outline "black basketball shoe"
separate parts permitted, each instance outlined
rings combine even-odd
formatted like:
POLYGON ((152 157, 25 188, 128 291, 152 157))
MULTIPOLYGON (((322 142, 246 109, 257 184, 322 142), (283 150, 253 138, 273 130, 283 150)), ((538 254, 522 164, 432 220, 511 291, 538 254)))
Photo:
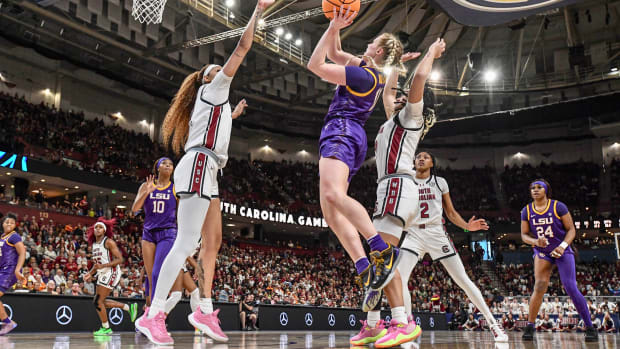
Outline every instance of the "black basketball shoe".
POLYGON ((596 328, 592 327, 587 327, 585 333, 585 341, 588 342, 597 342, 598 340, 598 332, 596 328))
POLYGON ((373 281, 371 282, 370 287, 374 290, 380 290, 386 286, 392 279, 398 263, 400 255, 400 250, 388 243, 388 247, 382 251, 374 251, 370 253, 372 263, 375 268, 375 276, 373 281))
POLYGON ((524 332, 522 336, 522 340, 525 341, 533 341, 534 339, 535 328, 534 327, 532 324, 528 324, 524 329, 524 332))
POLYGON ((360 274, 357 276, 355 278, 356 283, 364 290, 368 289, 374 278, 374 273, 372 272, 374 269, 373 265, 371 264, 360 274))

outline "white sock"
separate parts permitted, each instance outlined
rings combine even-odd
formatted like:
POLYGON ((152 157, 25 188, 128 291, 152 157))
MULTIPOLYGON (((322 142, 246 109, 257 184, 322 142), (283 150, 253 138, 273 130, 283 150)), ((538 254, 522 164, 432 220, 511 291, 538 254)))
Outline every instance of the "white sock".
POLYGON ((102 327, 107 329, 107 328, 111 327, 109 326, 109 322, 105 321, 107 322, 103 322, 102 325, 102 327))
POLYGON ((213 313, 213 309, 212 300, 211 298, 201 298, 199 303, 200 309, 204 314, 209 314, 213 313))
POLYGON ((154 318, 159 312, 164 312, 165 310, 165 304, 166 302, 159 299, 155 299, 151 302, 151 306, 149 309, 147 318, 150 319, 154 318))
POLYGON ((180 291, 176 291, 171 293, 169 298, 166 300, 165 307, 165 313, 168 314, 170 313, 181 299, 182 298, 182 294, 180 291))
POLYGON ((198 309, 200 301, 199 293, 200 294, 198 287, 195 290, 191 292, 190 297, 190 307, 192 311, 193 312, 194 312, 198 309))
POLYGON ((369 327, 374 328, 381 318, 380 311, 369 311, 367 317, 367 323, 369 327))
POLYGON ((392 319, 397 321, 397 322, 402 324, 406 324, 408 323, 406 314, 405 313, 405 307, 403 306, 398 306, 400 307, 395 307, 391 309, 392 319))
POLYGON ((177 211, 178 232, 174 244, 162 264, 152 302, 152 307, 150 308, 148 318, 152 318, 160 312, 165 311, 165 303, 169 293, 187 257, 194 253, 199 241, 201 232, 202 224, 209 208, 209 200, 199 197, 194 194, 190 196, 185 194, 181 194, 177 211))
POLYGON ((128 304, 124 304, 123 309, 123 310, 128 312, 130 309, 129 305, 128 304))

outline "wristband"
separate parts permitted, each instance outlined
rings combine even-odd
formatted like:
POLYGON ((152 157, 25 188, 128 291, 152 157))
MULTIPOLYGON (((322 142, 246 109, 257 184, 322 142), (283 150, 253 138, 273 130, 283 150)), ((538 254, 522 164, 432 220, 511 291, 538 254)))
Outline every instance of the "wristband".
POLYGON ((563 241, 559 246, 563 248, 563 249, 567 249, 569 245, 568 244, 566 241, 563 241))
POLYGON ((464 232, 467 233, 470 231, 468 229, 464 229, 464 232))

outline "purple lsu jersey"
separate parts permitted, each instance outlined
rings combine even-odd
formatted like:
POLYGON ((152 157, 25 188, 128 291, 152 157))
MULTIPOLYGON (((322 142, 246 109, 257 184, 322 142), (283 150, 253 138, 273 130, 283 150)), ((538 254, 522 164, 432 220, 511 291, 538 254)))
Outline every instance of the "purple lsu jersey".
POLYGON ((19 255, 14 245, 22 241, 21 237, 15 231, 5 236, 0 239, 0 273, 13 273, 18 260, 19 255))
POLYGON ((177 204, 176 193, 174 188, 174 184, 171 182, 166 186, 161 188, 157 188, 145 199, 144 206, 145 218, 144 227, 144 231, 147 232, 154 230, 159 230, 177 227, 176 220, 176 210, 177 204))
MULTIPOLYGON (((542 257, 549 254, 564 241, 566 234, 561 218, 564 215, 568 213, 568 209, 565 204, 556 200, 549 199, 547 205, 543 211, 537 211, 534 206, 533 202, 524 207, 521 212, 521 220, 529 222, 530 233, 534 238, 546 237, 549 243, 547 247, 543 248, 537 247, 533 248, 538 254, 542 253, 542 257)), ((573 253, 570 245, 565 251, 565 253, 573 253)))
POLYGON ((338 86, 325 119, 326 122, 335 118, 342 118, 355 120, 363 126, 371 114, 379 98, 385 84, 385 78, 383 74, 376 69, 369 67, 362 61, 359 67, 349 66, 345 67, 347 78, 347 85, 343 86, 338 86), (371 87, 361 91, 357 91, 350 85, 359 85, 371 87), (359 79, 366 80, 360 83, 359 79))

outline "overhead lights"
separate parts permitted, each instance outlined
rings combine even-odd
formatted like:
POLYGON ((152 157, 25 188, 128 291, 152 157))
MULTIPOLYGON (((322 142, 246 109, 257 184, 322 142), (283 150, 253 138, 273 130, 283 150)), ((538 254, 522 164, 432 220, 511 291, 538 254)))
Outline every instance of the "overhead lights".
POLYGON ((42 182, 46 182, 46 180, 44 179, 39 180, 42 182))
POLYGON ((295 45, 297 46, 301 46, 302 42, 302 40, 298 38, 298 39, 295 40, 295 45))
POLYGON ((226 7, 230 8, 234 6, 235 5, 235 1, 233 0, 226 0, 225 3, 226 7))
POLYGON ((69 188, 64 188, 65 191, 69 191, 69 188))
POLYGON ((430 80, 435 81, 439 80, 441 78, 441 74, 440 72, 435 70, 436 71, 432 71, 430 75, 430 80))
POLYGON ((292 37, 292 33, 288 32, 285 34, 285 39, 288 40, 290 40, 292 37))
POLYGON ((122 209, 126 209, 126 206, 122 205, 117 205, 116 208, 122 209))
POLYGON ((234 227, 237 225, 230 223, 226 224, 227 227, 234 227))
POLYGON ((492 82, 496 80, 497 78, 497 72, 493 70, 486 70, 484 74, 484 78, 486 82, 492 82))
POLYGON ((234 13, 231 12, 229 15, 230 20, 231 19, 235 19, 235 17, 234 13))
POLYGON ((276 27, 275 33, 277 36, 281 36, 284 32, 284 29, 282 27, 278 27, 277 29, 276 27))
POLYGON ((77 186, 74 186, 74 189, 79 189, 79 186, 75 185, 77 186))

